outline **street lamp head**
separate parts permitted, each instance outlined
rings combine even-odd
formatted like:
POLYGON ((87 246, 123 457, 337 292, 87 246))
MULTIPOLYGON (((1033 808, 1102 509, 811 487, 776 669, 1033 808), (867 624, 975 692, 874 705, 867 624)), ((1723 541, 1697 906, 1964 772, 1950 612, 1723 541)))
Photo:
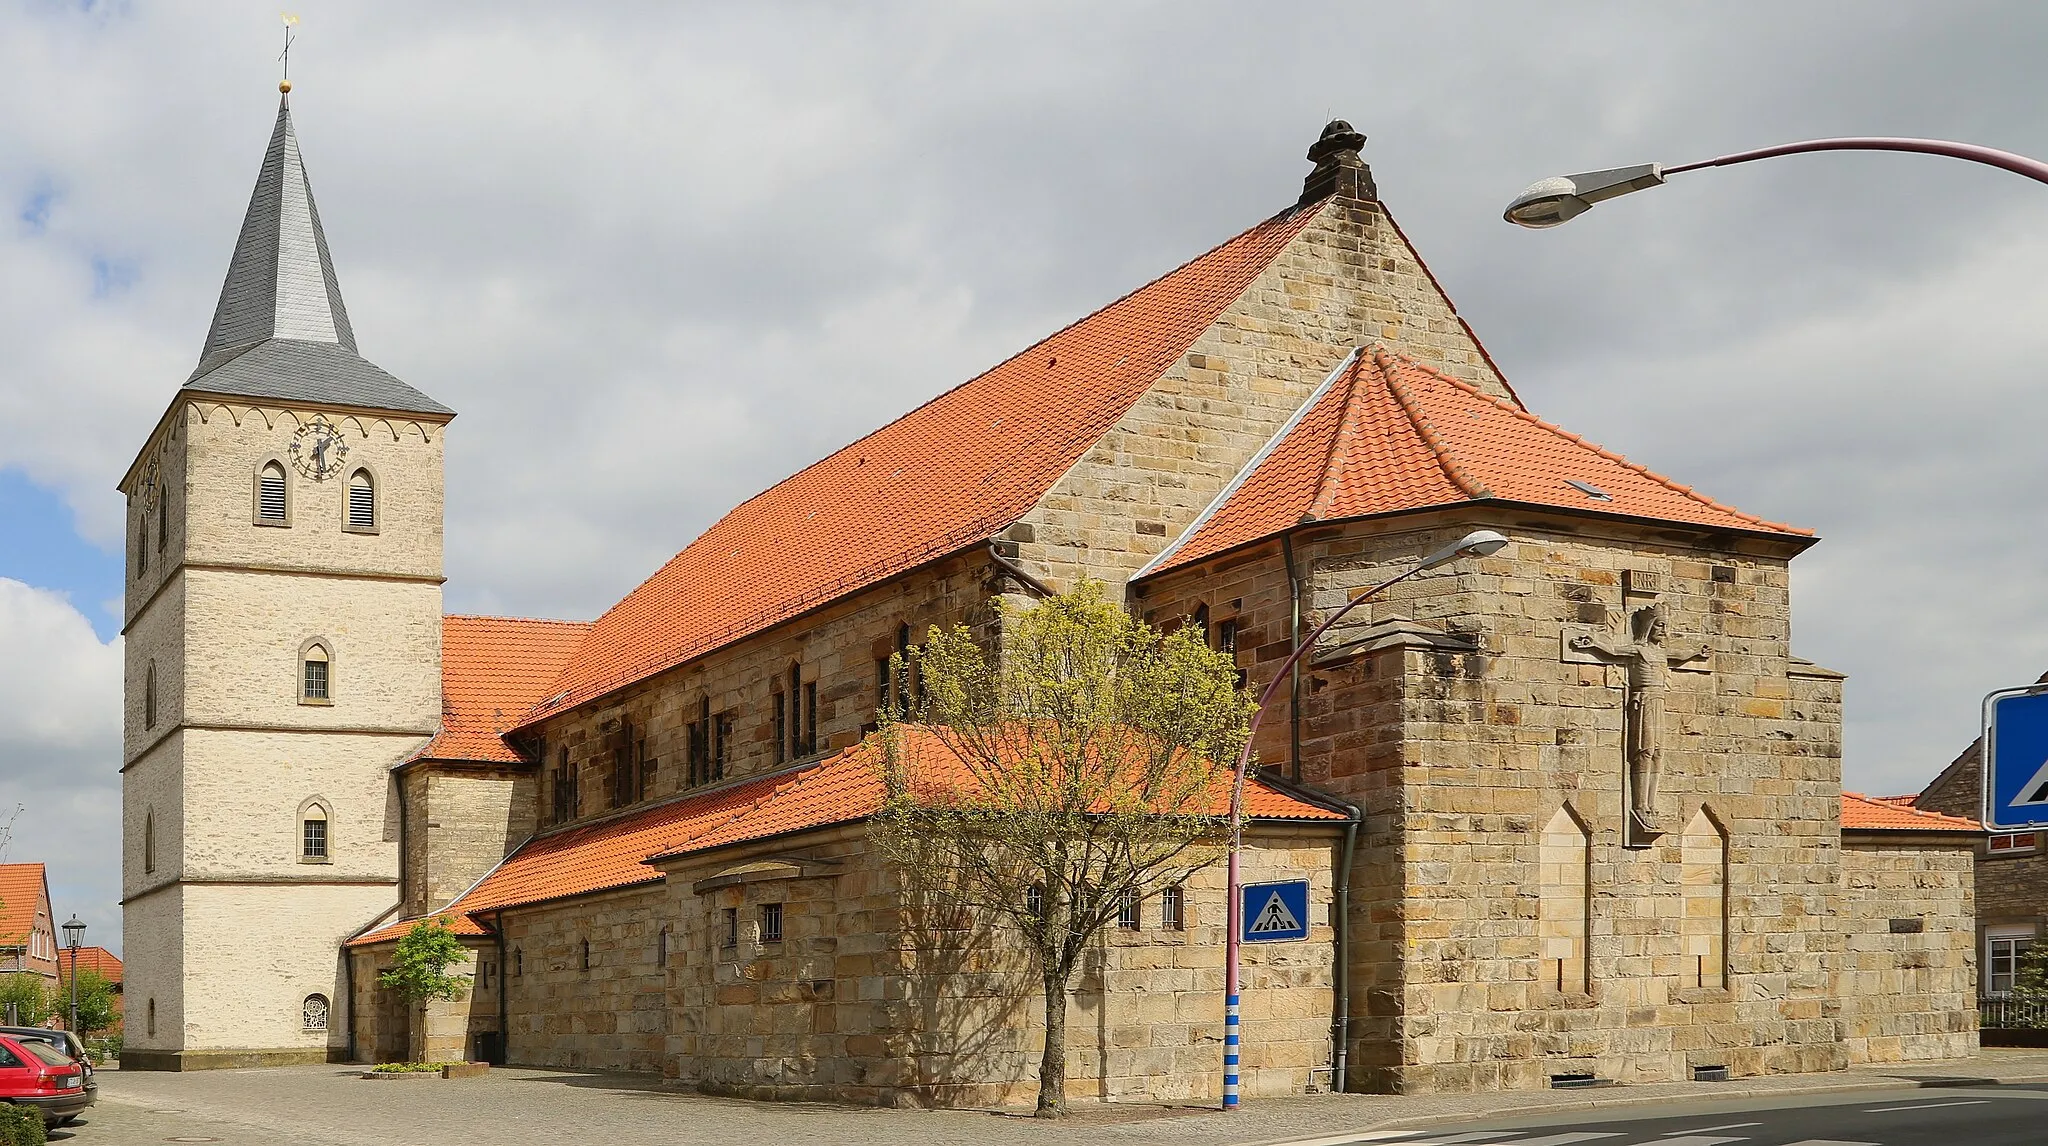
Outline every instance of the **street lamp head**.
POLYGON ((60 927, 64 933, 66 946, 75 949, 80 946, 83 934, 87 925, 74 916, 60 927))
POLYGON ((1595 203, 1666 182, 1659 165, 1649 164, 1544 179, 1529 186, 1507 206, 1503 218, 1510 223, 1535 229, 1557 226, 1585 212, 1595 203))
POLYGON ((1476 530, 1428 555, 1417 566, 1415 571, 1419 572, 1436 568, 1462 558, 1484 557, 1497 552, 1508 543, 1508 538, 1501 533, 1491 530, 1476 530))

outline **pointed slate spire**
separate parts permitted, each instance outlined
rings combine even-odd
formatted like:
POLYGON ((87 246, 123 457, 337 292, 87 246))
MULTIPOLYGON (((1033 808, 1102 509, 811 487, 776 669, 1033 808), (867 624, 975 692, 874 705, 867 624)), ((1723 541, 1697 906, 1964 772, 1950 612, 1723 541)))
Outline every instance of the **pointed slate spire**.
POLYGON ((453 412, 360 357, 305 171, 286 96, 282 101, 199 363, 185 387, 212 392, 438 414, 453 412))
POLYGON ((290 114, 287 96, 280 103, 274 128, 201 358, 275 337, 337 344, 353 352, 357 349, 304 168, 290 114))

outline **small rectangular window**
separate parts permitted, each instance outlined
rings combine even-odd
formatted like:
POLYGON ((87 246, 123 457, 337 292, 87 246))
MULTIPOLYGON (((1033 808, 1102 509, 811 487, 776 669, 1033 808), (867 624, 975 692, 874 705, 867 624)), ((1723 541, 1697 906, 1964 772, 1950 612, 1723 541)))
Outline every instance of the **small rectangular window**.
POLYGON ((1177 884, 1162 888, 1159 899, 1160 926, 1164 929, 1179 930, 1184 928, 1184 890, 1182 885, 1177 884))
POLYGON ((783 938, 783 906, 780 902, 762 905, 761 914, 761 938, 763 942, 780 942, 783 938))
POLYGON ((309 819, 303 822, 303 857, 310 859, 326 859, 328 854, 327 831, 327 822, 323 819, 309 819))
POLYGON ((1141 898, 1136 889, 1126 889, 1122 894, 1117 917, 1117 925, 1120 929, 1131 930, 1138 930, 1140 926, 1140 910, 1141 898))
POLYGON ((2022 853, 2034 851, 2038 842, 2036 833, 2013 833, 1991 835, 1987 842, 1987 852, 1993 855, 2022 853))
POLYGON ((308 659, 304 664, 304 697, 309 700, 329 700, 329 664, 323 660, 308 659))
POLYGON ((737 908, 724 908, 723 913, 723 931, 721 939, 721 948, 736 948, 738 944, 738 934, 739 928, 737 908))
POLYGON ((2030 934, 1991 935, 1986 941, 1986 973, 1984 978, 1986 994, 1995 997, 2003 997, 2010 994, 2015 980, 2018 962, 2032 945, 2034 939, 2030 934))

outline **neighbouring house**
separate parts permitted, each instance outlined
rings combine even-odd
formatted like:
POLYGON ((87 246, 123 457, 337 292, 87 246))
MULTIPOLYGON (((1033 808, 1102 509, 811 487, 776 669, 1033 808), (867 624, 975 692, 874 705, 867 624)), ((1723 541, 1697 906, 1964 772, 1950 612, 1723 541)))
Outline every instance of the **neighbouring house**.
MULTIPOLYGON (((999 646, 1004 611, 1093 578, 1159 625, 1192 624, 1263 689, 1303 634, 1360 591, 1478 526, 1511 538, 1501 551, 1408 580, 1324 635, 1263 723, 1246 864, 1254 879, 1308 881, 1307 939, 1253 947, 1245 963, 1245 1091, 1530 1089, 1585 1076, 1637 1082, 1839 1069, 1855 1061, 1953 1056, 1974 1046, 1974 1008, 1954 980, 1971 909, 1963 827, 1859 828, 1840 784, 1841 675, 1793 655, 1789 566, 1813 534, 1723 504, 1541 419, 1527 409, 1394 221, 1348 123, 1331 122, 1307 152, 1313 169, 1267 218, 742 503, 591 623, 442 616, 442 451, 454 412, 362 358, 349 322, 287 107, 281 107, 201 358, 128 470, 123 946, 134 1000, 123 1067, 152 1070, 463 1052, 512 1063, 647 1071, 725 1094, 931 1104, 1008 1102, 1035 1088, 1035 1011, 992 937, 982 960, 920 949, 862 823, 879 799, 867 733, 916 686, 892 666, 934 625, 960 624, 999 646), (376 983, 405 930, 445 917, 469 949, 467 997, 415 1011, 376 983), (246 968, 248 919, 269 919, 256 975, 246 968)), ((1222 1006, 1223 875, 1215 869, 1139 905, 1095 950, 1071 1013, 1070 1095, 1111 1099, 1213 1101, 1222 1006)))
MULTIPOLYGON (((2048 851, 2043 848, 2043 832, 1995 833, 1977 840, 1975 925, 1980 956, 1980 995, 1993 1008, 2010 993, 2019 957, 2040 938, 2048 918, 2048 851)), ((1968 746, 1916 796, 1910 798, 1915 809, 1975 818, 1983 809, 1981 737, 1968 746)))
POLYGON ((45 865, 41 863, 0 863, 0 974, 24 972, 37 974, 53 980, 58 977, 58 939, 50 899, 45 865))

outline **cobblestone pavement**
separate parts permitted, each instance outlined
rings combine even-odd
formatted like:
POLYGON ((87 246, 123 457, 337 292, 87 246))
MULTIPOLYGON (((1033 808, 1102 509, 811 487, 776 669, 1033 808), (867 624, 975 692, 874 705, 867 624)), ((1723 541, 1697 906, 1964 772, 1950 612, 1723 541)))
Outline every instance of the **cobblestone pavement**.
POLYGON ((1585 1091, 1406 1097, 1351 1095, 1254 1100, 1237 1116, 1183 1108, 1082 1106, 1076 1117, 1055 1124, 982 1112, 892 1110, 725 1100, 669 1089, 644 1076, 499 1068, 476 1080, 367 1081, 339 1065, 183 1074, 102 1072, 100 1103, 78 1127, 52 1134, 52 1142, 115 1146, 168 1142, 217 1142, 229 1146, 495 1146, 571 1142, 610 1146, 820 1142, 864 1146, 939 1146, 943 1144, 1069 1146, 1082 1142, 1161 1146, 1286 1142, 1366 1130, 1548 1110, 1589 1109, 1684 1099, 1729 1098, 1923 1085, 1961 1078, 2010 1081, 2048 1080, 2048 1052, 1988 1050, 1976 1058, 1896 1069, 1708 1083, 1679 1083, 1585 1091))

